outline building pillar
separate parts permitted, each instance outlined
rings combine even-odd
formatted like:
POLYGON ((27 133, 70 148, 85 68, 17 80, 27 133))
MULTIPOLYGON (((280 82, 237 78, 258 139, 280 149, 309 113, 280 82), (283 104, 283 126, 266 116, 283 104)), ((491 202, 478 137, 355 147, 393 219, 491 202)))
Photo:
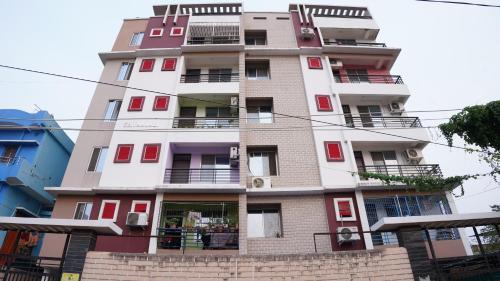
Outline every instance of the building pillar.
POLYGON ((62 271, 64 273, 71 273, 82 274, 85 262, 87 252, 94 250, 96 242, 97 236, 95 232, 91 230, 74 230, 71 234, 68 245, 64 260, 62 271))
POLYGON ((239 229, 238 227, 239 235, 239 255, 243 255, 247 254, 247 195, 245 194, 240 194, 239 197, 239 206, 238 210, 239 214, 239 229))
MULTIPOLYGON (((470 242, 467 235, 466 230, 465 228, 457 228, 458 232, 459 232, 460 238, 464 247, 466 255, 471 256, 469 255, 473 255, 472 246, 471 248, 470 242)), ((445 192, 448 203, 453 214, 458 214, 458 210, 455 202, 454 197, 451 192, 445 192)))
POLYGON ((374 249, 371 233, 369 233, 370 229, 365 207, 364 203, 364 199, 361 190, 356 190, 355 193, 358 209, 359 215, 359 219, 361 223, 361 228, 362 232, 368 232, 366 233, 362 233, 363 237, 364 237, 365 247, 368 251, 374 249))
POLYGON ((160 221, 161 210, 164 194, 163 192, 159 192, 156 194, 155 205, 153 215, 153 219, 151 223, 151 229, 150 236, 151 234, 149 245, 148 253, 151 254, 156 254, 157 250, 157 243, 158 239, 157 237, 158 233, 157 229, 159 225, 160 221))
POLYGON ((420 277, 424 280, 430 280, 424 278, 429 278, 436 281, 434 272, 433 267, 429 258, 423 234, 421 228, 403 228, 398 230, 398 237, 399 245, 407 250, 410 263, 415 280, 419 280, 420 277))

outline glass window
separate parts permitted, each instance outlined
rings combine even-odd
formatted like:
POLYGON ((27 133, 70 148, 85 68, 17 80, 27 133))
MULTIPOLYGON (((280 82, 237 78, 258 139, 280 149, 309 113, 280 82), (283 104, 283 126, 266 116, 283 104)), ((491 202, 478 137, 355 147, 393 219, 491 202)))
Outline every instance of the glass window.
POLYGON ((280 205, 276 205, 272 205, 248 206, 247 209, 248 216, 247 217, 247 236, 250 238, 278 238, 282 237, 282 231, 280 209, 280 205))
POLYGON ((79 220, 89 220, 93 204, 94 203, 88 202, 79 202, 77 204, 74 216, 74 219, 79 220))
POLYGON ((247 109, 247 122, 250 123, 273 123, 273 119, 272 106, 248 106, 247 109))
POLYGON ((131 75, 131 74, 134 64, 135 63, 123 62, 120 68, 118 76, 118 80, 129 80, 131 75))
POLYGON ((104 119, 104 121, 115 121, 117 118, 121 107, 122 101, 123 100, 109 100, 107 105, 105 114, 104 119))
POLYGON ((138 32, 133 34, 131 41, 129 45, 132 46, 138 46, 140 45, 142 41, 144 36, 144 32, 138 32))
POLYGON ((249 154, 249 163, 248 165, 250 174, 253 176, 272 176, 277 175, 277 155, 276 151, 250 151, 249 154))
POLYGON ((270 79, 269 66, 269 61, 252 61, 250 62, 246 62, 245 69, 247 79, 254 80, 265 80, 270 79))
POLYGON ((245 31, 245 45, 265 45, 267 44, 266 35, 266 31, 264 30, 260 31, 245 31))
POLYGON ((370 83, 368 73, 366 69, 347 69, 346 72, 350 83, 370 83))
POLYGON ((93 172, 102 172, 107 154, 108 150, 108 147, 95 147, 93 150, 90 163, 89 162, 88 170, 86 171, 93 172))

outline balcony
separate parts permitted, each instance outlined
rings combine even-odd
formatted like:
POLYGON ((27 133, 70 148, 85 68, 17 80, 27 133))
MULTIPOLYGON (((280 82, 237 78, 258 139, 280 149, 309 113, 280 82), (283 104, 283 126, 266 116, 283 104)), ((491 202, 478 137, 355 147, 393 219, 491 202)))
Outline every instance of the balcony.
POLYGON ((206 117, 186 118, 176 117, 178 118, 174 118, 173 128, 201 128, 206 129, 229 128, 239 128, 239 120, 237 117, 225 118, 210 118, 206 117))
MULTIPOLYGON (((405 85, 401 76, 397 75, 358 74, 346 74, 350 70, 340 69, 332 69, 332 75, 335 83, 331 87, 342 96, 348 96, 365 97, 370 96, 370 98, 380 97, 381 98, 389 98, 394 100, 399 99, 400 103, 406 101, 410 95, 409 88, 405 85)), ((374 72, 377 70, 368 69, 368 72, 374 72)))
POLYGON ((385 43, 367 42, 358 42, 354 40, 330 40, 326 39, 325 41, 324 39, 324 45, 346 46, 351 46, 370 47, 379 47, 383 48, 387 47, 385 43))
POLYGON ((186 39, 185 45, 182 46, 182 51, 186 52, 221 51, 231 51, 242 50, 244 46, 240 42, 240 22, 192 22, 189 26, 189 28, 186 39))
POLYGON ((439 164, 424 164, 422 165, 382 165, 358 166, 358 172, 364 172, 391 175, 408 177, 425 176, 438 177, 442 177, 442 173, 439 164))
POLYGON ((164 183, 181 184, 239 184, 239 169, 229 168, 216 168, 212 169, 208 168, 192 169, 182 169, 177 168, 173 169, 165 169, 164 183))
POLYGON ((378 128, 421 128, 422 126, 419 117, 387 116, 375 116, 371 115, 361 116, 354 116, 350 114, 345 114, 344 117, 346 121, 346 125, 353 128, 357 127, 378 128))
POLYGON ((389 47, 384 43, 379 43, 372 40, 339 39, 342 38, 346 38, 345 36, 339 37, 327 37, 330 36, 341 36, 339 35, 328 35, 329 33, 325 31, 322 35, 324 40, 323 43, 323 47, 325 52, 331 52, 336 54, 336 56, 341 56, 364 55, 383 56, 386 58, 385 63, 388 65, 392 65, 400 53, 401 49, 397 48, 389 47))
POLYGON ((397 75, 363 75, 357 74, 353 75, 349 74, 346 75, 342 74, 340 75, 334 74, 334 78, 336 83, 357 83, 380 84, 404 84, 403 80, 402 80, 401 76, 397 75))
POLYGON ((220 83, 235 82, 239 82, 239 73, 222 73, 218 74, 185 74, 181 75, 180 83, 220 83))

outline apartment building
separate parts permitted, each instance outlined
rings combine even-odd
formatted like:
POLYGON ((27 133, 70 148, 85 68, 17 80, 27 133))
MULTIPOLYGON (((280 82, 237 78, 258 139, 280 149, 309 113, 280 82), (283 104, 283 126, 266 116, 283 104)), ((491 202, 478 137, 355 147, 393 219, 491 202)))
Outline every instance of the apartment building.
MULTIPOLYGON (((61 186, 45 188, 57 197, 52 218, 87 220, 110 220, 123 230, 122 236, 97 236, 95 251, 168 254, 184 253, 239 254, 291 254, 381 248, 397 244, 397 236, 392 232, 369 233, 371 226, 384 217, 422 216, 455 213, 456 209, 450 194, 421 194, 403 185, 388 187, 379 181, 360 177, 358 171, 407 176, 417 175, 442 176, 439 165, 426 162, 421 153, 430 140, 418 117, 404 111, 411 92, 401 77, 390 72, 401 50, 377 41, 379 27, 367 8, 314 5, 290 4, 287 12, 244 12, 241 2, 220 4, 175 4, 153 6, 154 15, 148 18, 125 19, 111 51, 99 54, 104 66, 100 80, 119 86, 97 85, 82 129, 107 129, 103 131, 84 130, 80 133, 61 186), (348 240, 335 233, 351 231, 353 235, 348 240)), ((442 257, 463 255, 470 250, 462 232, 453 230, 432 231, 431 235, 442 257)), ((64 239, 56 234, 47 234, 41 256, 60 256, 64 247, 64 239)))

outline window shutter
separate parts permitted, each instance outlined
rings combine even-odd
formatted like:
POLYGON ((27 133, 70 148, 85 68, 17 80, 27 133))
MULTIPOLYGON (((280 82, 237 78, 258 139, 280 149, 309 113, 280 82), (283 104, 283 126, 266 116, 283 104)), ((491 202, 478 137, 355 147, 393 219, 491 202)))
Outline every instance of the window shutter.
POLYGON ((308 65, 310 69, 320 69, 324 68, 322 66, 321 58, 319 57, 309 57, 307 58, 308 62, 308 65))
POLYGON ((121 144, 117 146, 117 148, 114 161, 116 163, 130 163, 131 158, 133 150, 134 145, 132 144, 121 144))
POLYGON ((157 163, 159 159, 159 155, 161 146, 161 144, 145 144, 143 148, 143 152, 141 162, 146 163, 157 163))
POLYGON ((153 110, 156 111, 164 111, 168 110, 169 101, 169 97, 167 96, 156 96, 154 102, 153 110))
POLYGON ((105 202, 104 204, 103 211, 101 217, 103 219, 114 219, 114 216, 116 209, 117 204, 113 202, 105 202))
POLYGON ((176 58, 166 58, 163 60, 162 69, 160 70, 165 71, 175 71, 176 65, 176 58))
POLYGON ((154 67, 155 59, 143 59, 141 63, 140 72, 152 72, 154 67))
POLYGON ((147 212, 147 203, 136 203, 134 207, 134 212, 145 213, 147 212))
POLYGON ((338 201, 338 208, 340 217, 352 217, 350 202, 351 201, 338 201))
POLYGON ((314 96, 316 97, 317 110, 320 111, 333 111, 333 109, 330 97, 329 95, 318 95, 314 96))
POLYGON ((142 110, 145 98, 144 96, 134 96, 136 97, 131 97, 128 109, 128 111, 140 111, 142 110))
POLYGON ((333 142, 329 141, 325 142, 324 142, 327 161, 332 162, 336 162, 334 161, 340 162, 344 161, 344 157, 342 151, 341 143, 337 141, 333 142))

